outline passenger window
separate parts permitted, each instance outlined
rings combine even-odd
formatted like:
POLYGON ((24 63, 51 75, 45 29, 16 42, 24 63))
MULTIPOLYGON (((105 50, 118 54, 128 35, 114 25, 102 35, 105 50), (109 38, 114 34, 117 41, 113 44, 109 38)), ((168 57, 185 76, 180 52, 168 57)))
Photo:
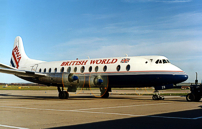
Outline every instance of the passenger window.
POLYGON ((98 66, 95 67, 95 72, 99 71, 98 70, 98 66))
POLYGON ((70 73, 71 71, 71 67, 68 67, 67 72, 70 73))
POLYGON ((57 68, 55 68, 54 72, 57 73, 57 68))
POLYGON ((60 71, 62 74, 64 71, 64 67, 62 67, 60 71))
POLYGON ((39 69, 39 72, 41 72, 41 69, 39 69))
POLYGON ((130 69, 130 65, 127 65, 126 68, 127 71, 131 70, 130 69))
POLYGON ((158 60, 154 63, 158 64, 159 62, 159 60, 158 60))
POLYGON ((80 70, 82 74, 84 72, 85 68, 83 65, 80 70))
POLYGON ((107 68, 106 64, 103 68, 103 71, 106 72, 107 68))
POLYGON ((77 72, 77 67, 75 67, 74 70, 74 72, 77 72))
POLYGON ((49 73, 51 73, 51 67, 49 70, 49 73))
POLYGON ((44 73, 46 73, 46 67, 44 70, 44 73))
POLYGON ((93 71, 92 70, 92 66, 89 67, 89 72, 93 71))
POLYGON ((118 71, 120 71, 121 66, 119 64, 116 69, 118 71))

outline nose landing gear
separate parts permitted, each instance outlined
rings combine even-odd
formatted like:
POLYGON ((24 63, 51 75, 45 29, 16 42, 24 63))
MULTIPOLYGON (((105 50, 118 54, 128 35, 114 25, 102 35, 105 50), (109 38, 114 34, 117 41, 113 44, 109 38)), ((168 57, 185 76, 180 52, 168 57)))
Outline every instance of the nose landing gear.
POLYGON ((162 96, 160 96, 160 94, 158 90, 156 90, 155 89, 154 94, 152 97, 153 100, 164 100, 164 97, 162 96))

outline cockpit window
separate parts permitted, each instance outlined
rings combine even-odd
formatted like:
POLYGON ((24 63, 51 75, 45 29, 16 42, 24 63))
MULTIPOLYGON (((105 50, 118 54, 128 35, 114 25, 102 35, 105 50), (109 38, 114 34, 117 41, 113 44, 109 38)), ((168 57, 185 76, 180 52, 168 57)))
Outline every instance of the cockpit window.
POLYGON ((162 64, 169 63, 170 63, 169 60, 165 59, 160 60, 159 58, 155 63, 157 64, 161 64, 164 63, 162 64))
POLYGON ((168 59, 167 61, 169 63, 170 63, 168 59))
POLYGON ((162 63, 162 60, 160 60, 159 63, 162 63))
POLYGON ((163 63, 167 63, 168 62, 164 59, 163 58, 163 63))
POLYGON ((159 59, 154 63, 158 64, 159 63, 159 59))

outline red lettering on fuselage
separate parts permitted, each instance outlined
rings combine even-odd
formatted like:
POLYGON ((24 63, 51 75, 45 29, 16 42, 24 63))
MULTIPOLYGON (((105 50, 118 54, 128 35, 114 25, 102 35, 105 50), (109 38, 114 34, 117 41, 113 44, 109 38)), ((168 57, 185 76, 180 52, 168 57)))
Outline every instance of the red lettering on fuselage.
MULTIPOLYGON (((97 60, 90 60, 90 64, 113 64, 117 62, 119 60, 117 59, 99 59, 97 60)), ((88 61, 89 60, 84 60, 82 61, 72 61, 62 62, 61 66, 65 66, 76 65, 86 65, 88 61)))
POLYGON ((97 60, 91 60, 90 64, 94 64, 96 61, 97 60))
POLYGON ((114 59, 110 62, 113 64, 116 63, 118 59, 114 59))
POLYGON ((82 65, 87 65, 85 64, 89 61, 87 60, 83 62, 84 64, 82 65))

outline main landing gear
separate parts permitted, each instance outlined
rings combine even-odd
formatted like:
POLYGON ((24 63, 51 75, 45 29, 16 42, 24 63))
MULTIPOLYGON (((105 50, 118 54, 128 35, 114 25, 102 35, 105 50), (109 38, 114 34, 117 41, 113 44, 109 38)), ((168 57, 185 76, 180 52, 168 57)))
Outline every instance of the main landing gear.
POLYGON ((101 98, 108 98, 109 96, 109 92, 111 92, 111 87, 107 87, 101 86, 100 89, 101 94, 101 98))
POLYGON ((69 94, 66 90, 65 92, 63 87, 62 86, 62 91, 59 86, 57 88, 59 93, 58 97, 59 95, 59 99, 68 99, 69 95, 69 94))
POLYGON ((109 92, 108 91, 101 96, 103 98, 108 98, 109 96, 109 92))
POLYGON ((158 90, 156 90, 155 89, 154 94, 152 97, 153 100, 164 100, 164 97, 162 96, 160 96, 160 94, 158 90))

